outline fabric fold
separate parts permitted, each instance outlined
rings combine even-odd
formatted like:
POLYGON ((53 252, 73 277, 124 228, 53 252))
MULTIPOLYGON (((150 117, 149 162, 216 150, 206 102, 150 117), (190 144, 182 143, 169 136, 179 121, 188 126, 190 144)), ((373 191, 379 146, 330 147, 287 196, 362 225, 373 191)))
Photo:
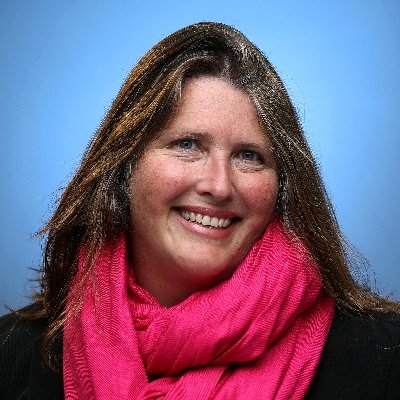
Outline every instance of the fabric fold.
MULTIPOLYGON (((168 308, 161 306, 152 295, 135 284, 133 270, 128 264, 126 239, 123 235, 117 240, 105 244, 96 258, 93 284, 87 288, 81 311, 77 317, 66 322, 64 332, 64 382, 66 399, 219 399, 302 399, 314 376, 333 316, 334 301, 323 293, 321 277, 315 264, 302 244, 295 238, 287 236, 280 221, 275 220, 269 224, 264 235, 254 246, 230 279, 211 289, 195 293, 178 305, 168 308)), ((82 251, 79 263, 77 280, 83 268, 84 256, 82 251)))

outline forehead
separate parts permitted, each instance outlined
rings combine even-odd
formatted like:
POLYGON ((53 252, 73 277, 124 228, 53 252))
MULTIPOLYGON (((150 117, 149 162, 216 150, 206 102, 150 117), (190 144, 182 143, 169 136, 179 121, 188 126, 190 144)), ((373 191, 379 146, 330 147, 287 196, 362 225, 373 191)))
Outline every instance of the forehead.
POLYGON ((175 115, 171 122, 167 125, 167 130, 180 130, 206 132, 212 135, 223 132, 230 132, 232 135, 241 136, 245 139, 250 135, 265 136, 254 105, 249 95, 244 91, 235 87, 228 82, 222 79, 211 77, 196 77, 188 80, 184 83, 181 94, 181 98, 175 115))
POLYGON ((178 109, 178 113, 209 113, 212 108, 221 115, 228 115, 233 109, 246 119, 253 118, 257 118, 257 114, 253 103, 249 96, 245 91, 234 86, 229 82, 221 78, 201 76, 196 78, 192 78, 184 82, 182 90, 180 103, 178 109))

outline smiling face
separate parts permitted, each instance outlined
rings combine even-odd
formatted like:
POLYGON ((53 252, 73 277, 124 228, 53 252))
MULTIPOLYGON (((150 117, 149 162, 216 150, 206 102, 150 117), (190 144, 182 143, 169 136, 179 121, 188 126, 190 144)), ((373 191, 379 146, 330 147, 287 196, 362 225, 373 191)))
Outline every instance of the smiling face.
POLYGON ((194 292, 217 284, 230 276, 262 234, 272 217, 278 192, 278 177, 274 158, 268 139, 261 129, 254 106, 247 94, 221 79, 209 77, 199 77, 188 80, 183 86, 181 100, 175 117, 147 148, 132 174, 131 183, 131 258, 138 284, 145 288, 163 304, 168 306, 179 302, 194 292))

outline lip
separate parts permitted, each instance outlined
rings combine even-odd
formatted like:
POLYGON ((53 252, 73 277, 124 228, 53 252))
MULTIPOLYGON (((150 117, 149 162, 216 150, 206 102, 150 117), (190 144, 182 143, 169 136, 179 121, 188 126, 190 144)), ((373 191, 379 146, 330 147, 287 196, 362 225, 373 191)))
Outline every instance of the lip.
MULTIPOLYGON (((200 224, 188 221, 182 217, 180 209, 175 209, 175 215, 179 222, 184 228, 186 230, 193 234, 202 236, 204 238, 214 240, 219 240, 228 238, 232 233, 235 225, 236 225, 234 220, 231 225, 224 229, 209 227, 211 226, 204 226, 200 224)), ((186 210, 196 212, 191 209, 186 209, 186 210)), ((211 216, 218 216, 216 214, 211 216)), ((210 214, 206 214, 210 216, 210 214)), ((197 212, 201 213, 200 211, 197 212)), ((204 207, 203 210, 204 213, 204 207)))
POLYGON ((199 213, 197 214, 207 215, 211 217, 223 218, 227 219, 228 218, 234 219, 232 218, 240 218, 240 215, 236 212, 225 210, 211 208, 199 206, 183 205, 175 208, 180 212, 184 210, 190 212, 199 213))

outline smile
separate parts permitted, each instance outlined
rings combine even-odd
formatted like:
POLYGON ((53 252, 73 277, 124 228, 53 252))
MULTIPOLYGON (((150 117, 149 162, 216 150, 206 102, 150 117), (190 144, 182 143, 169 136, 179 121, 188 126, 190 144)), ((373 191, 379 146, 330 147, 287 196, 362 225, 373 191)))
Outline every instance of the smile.
POLYGON ((231 218, 220 218, 213 216, 213 217, 206 215, 201 214, 199 213, 189 212, 185 210, 181 211, 181 215, 184 219, 188 221, 195 222, 198 224, 205 226, 208 226, 216 228, 226 228, 231 224, 232 220, 231 218))

